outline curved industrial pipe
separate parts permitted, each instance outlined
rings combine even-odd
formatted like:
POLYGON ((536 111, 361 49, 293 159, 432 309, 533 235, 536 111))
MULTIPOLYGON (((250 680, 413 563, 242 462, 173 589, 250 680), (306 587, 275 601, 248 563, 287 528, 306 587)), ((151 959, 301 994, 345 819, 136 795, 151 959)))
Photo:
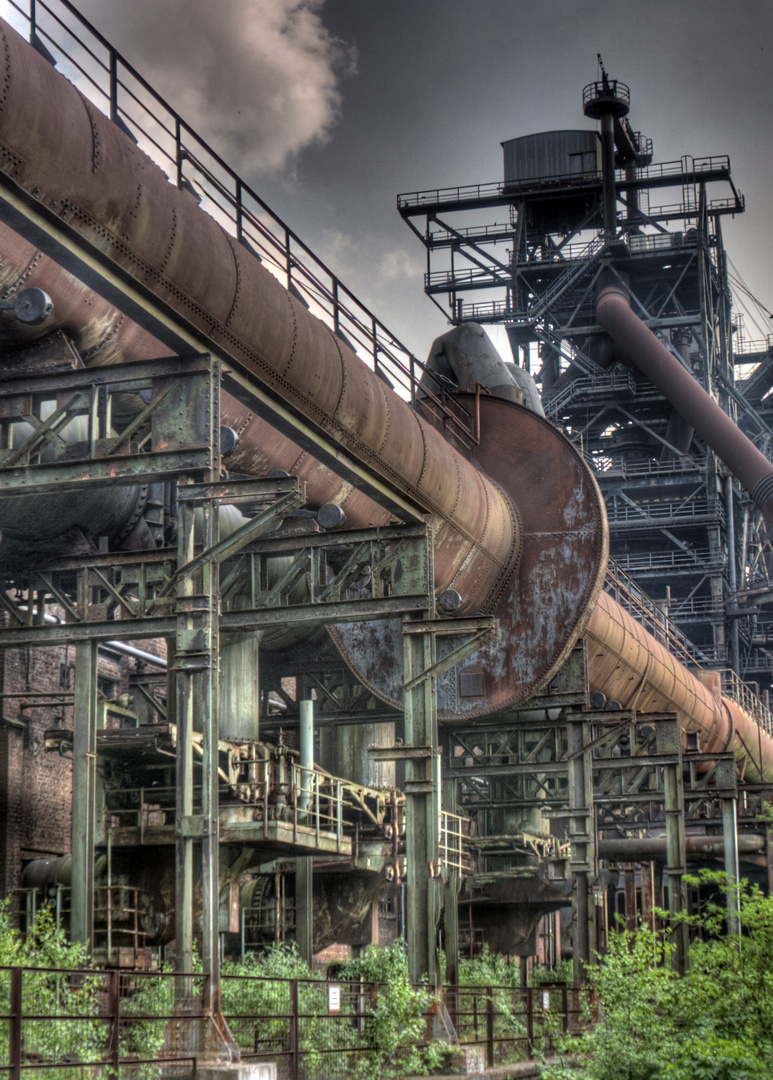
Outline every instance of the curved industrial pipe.
POLYGON ((600 690, 609 698, 620 702, 622 707, 643 713, 678 712, 683 734, 698 734, 701 751, 707 753, 732 752, 739 763, 745 761, 746 777, 754 782, 773 779, 773 739, 759 728, 756 722, 733 701, 716 695, 682 664, 607 593, 602 593, 591 615, 584 635, 588 644, 589 683, 591 691, 600 690))
MULTIPOLYGON (((0 49, 0 138, 7 152, 0 156, 0 166, 28 196, 58 215, 145 285, 218 348, 351 453, 393 483, 425 509, 432 532, 436 594, 453 588, 462 597, 458 615, 480 612, 501 615, 511 606, 522 542, 516 491, 491 479, 403 401, 338 338, 290 294, 255 257, 199 208, 193 196, 172 186, 161 170, 122 132, 84 98, 6 24, 0 24, 4 48, 0 49)), ((510 678, 521 643, 508 636, 499 659, 502 706, 545 684, 564 659, 601 584, 606 547, 603 508, 590 480, 584 505, 565 504, 539 545, 541 577, 549 581, 560 562, 570 567, 571 591, 538 622, 528 664, 510 678)), ((307 488, 310 501, 346 503, 346 517, 351 525, 379 525, 385 513, 371 514, 374 504, 305 455, 290 440, 271 432, 243 403, 224 398, 220 423, 233 429, 242 441, 232 460, 234 469, 258 475, 277 467, 314 480, 317 491, 307 488)), ((490 711, 496 706, 477 695, 464 703, 466 716, 490 711)), ((542 437, 560 445, 560 437, 550 430, 542 437)), ((545 482, 561 488, 556 470, 545 482)), ((83 308, 72 318, 89 321, 83 308)), ((32 255, 33 273, 42 260, 32 255)))
MULTIPOLYGON (((5 48, 0 51, 0 137, 5 147, 0 166, 29 195, 63 217, 256 376, 347 449, 379 471, 426 508, 434 532, 435 588, 454 588, 464 597, 461 612, 494 611, 502 623, 504 646, 485 648, 488 683, 475 659, 466 693, 454 686, 447 688, 445 718, 468 718, 519 703, 547 683, 584 630, 592 647, 591 684, 635 708, 676 709, 686 731, 698 731, 707 749, 744 748, 753 772, 755 743, 762 743, 758 770, 773 780, 773 745, 735 705, 715 702, 708 691, 606 595, 597 600, 606 563, 606 523, 600 494, 587 468, 568 442, 535 413, 495 398, 481 399, 481 445, 474 451, 477 465, 455 449, 374 374, 345 345, 291 296, 254 257, 200 210, 190 195, 175 189, 148 158, 5 24, 0 23, 5 48)), ((258 420, 241 402, 225 397, 220 420, 242 437, 235 468, 260 475, 276 466, 313 479, 318 503, 352 499, 346 510, 351 524, 379 524, 384 512, 371 513, 375 505, 258 420)), ((27 284, 38 284, 58 300, 54 286, 32 278, 67 274, 32 252, 27 284)), ((90 323, 88 290, 82 289, 83 307, 74 306, 70 319, 83 331, 90 323)), ((607 291, 601 314, 629 323, 612 291, 607 291)), ((760 485, 772 471, 767 467, 751 479, 760 485)))
MULTIPOLYGON (((202 211, 191 194, 173 187, 159 167, 5 23, 0 25, 4 48, 0 49, 0 136, 6 149, 1 164, 18 185, 89 238, 243 366, 347 450, 401 488, 428 512, 435 534, 435 567, 438 592, 453 588, 462 596, 461 614, 481 610, 511 571, 518 541, 516 517, 505 495, 460 454, 449 450, 442 435, 412 410, 336 336, 275 279, 262 263, 202 211)), ((252 473, 265 461, 265 450, 254 438, 254 419, 249 409, 232 400, 224 407, 222 423, 234 429, 242 440, 237 465, 252 473)), ((332 502, 346 488, 339 480, 333 497, 321 501, 332 502)))
MULTIPOLYGON (((665 861, 667 857, 667 841, 665 835, 652 837, 602 838, 598 844, 597 853, 601 859, 629 862, 634 861, 665 861)), ((701 835, 688 835, 685 839, 686 854, 688 859, 698 860, 712 857, 723 858, 725 853, 723 836, 701 835)), ((764 852, 766 843, 764 836, 755 834, 740 834, 737 838, 739 855, 752 855, 764 852)))
POLYGON ((678 360, 631 309, 627 292, 618 285, 608 285, 600 290, 596 307, 597 321, 607 332, 629 361, 648 378, 736 476, 758 506, 769 524, 773 524, 773 465, 757 448, 678 360))

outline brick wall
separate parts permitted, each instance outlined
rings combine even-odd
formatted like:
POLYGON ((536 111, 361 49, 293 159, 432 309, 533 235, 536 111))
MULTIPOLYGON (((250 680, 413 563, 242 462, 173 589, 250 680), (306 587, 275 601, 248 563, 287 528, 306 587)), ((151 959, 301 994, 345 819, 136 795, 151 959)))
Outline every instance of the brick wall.
MULTIPOLYGON (((39 706, 33 692, 58 693, 64 688, 72 691, 72 678, 67 673, 74 663, 74 648, 58 647, 0 650, 0 694, 29 694, 25 697, 3 697, 0 729, 0 889, 5 897, 20 886, 23 863, 34 858, 64 854, 70 851, 72 776, 71 757, 45 751, 45 731, 54 728, 72 729, 73 713, 71 698, 66 704, 39 706)), ((129 679, 125 672, 126 662, 100 656, 97 670, 120 686, 129 679)))

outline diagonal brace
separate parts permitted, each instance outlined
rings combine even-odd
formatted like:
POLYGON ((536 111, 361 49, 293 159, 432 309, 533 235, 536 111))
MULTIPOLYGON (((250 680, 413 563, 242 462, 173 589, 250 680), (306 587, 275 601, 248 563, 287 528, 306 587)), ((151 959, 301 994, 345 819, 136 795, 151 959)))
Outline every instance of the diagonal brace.
POLYGON ((86 404, 88 399, 84 392, 80 392, 72 397, 69 401, 54 412, 43 422, 37 426, 35 430, 22 445, 1 462, 2 468, 9 468, 24 458, 32 455, 41 443, 47 440, 50 434, 55 434, 68 423, 74 412, 86 404))
POLYGON ((475 618, 452 620, 423 621, 419 623, 404 623, 404 633, 424 633, 428 632, 446 634, 472 632, 472 636, 404 684, 404 690, 409 691, 426 679, 438 677, 453 668, 457 663, 473 654, 487 642, 499 636, 499 620, 489 616, 475 618))
POLYGON ((262 535, 277 523, 280 519, 305 502, 305 485, 301 485, 299 490, 282 496, 264 510, 227 537, 206 548, 174 573, 160 595, 166 595, 172 591, 180 579, 197 571, 210 562, 215 561, 219 563, 242 548, 248 543, 262 535))

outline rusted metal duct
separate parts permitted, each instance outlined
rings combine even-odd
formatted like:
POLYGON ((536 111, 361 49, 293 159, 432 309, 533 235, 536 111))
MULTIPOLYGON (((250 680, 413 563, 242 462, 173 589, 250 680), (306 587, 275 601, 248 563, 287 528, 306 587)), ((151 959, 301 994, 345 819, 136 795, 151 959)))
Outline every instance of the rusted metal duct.
MULTIPOLYGON (((440 688, 441 718, 473 717, 517 702, 545 683, 570 652, 602 582, 607 554, 605 517, 600 492, 583 460, 553 426, 525 409, 487 397, 480 400, 482 437, 474 452, 477 463, 489 474, 479 482, 509 495, 513 526, 511 542, 512 571, 488 609, 499 616, 505 631, 499 645, 483 655, 483 673, 477 661, 471 665, 483 688, 461 700, 454 684, 440 688)), ((133 358, 133 346, 144 357, 167 353, 155 339, 124 319, 59 266, 0 223, 0 265, 6 289, 17 290, 22 282, 45 289, 55 299, 54 316, 37 334, 53 329, 63 329, 80 346, 92 340, 91 314, 103 324, 120 327, 110 343, 110 363, 133 358)), ((242 441, 228 463, 235 470, 261 476, 279 468, 305 479, 310 503, 339 502, 350 525, 378 525, 393 520, 391 515, 226 393, 221 393, 221 423, 235 429, 242 441)), ((334 636, 357 675, 381 698, 399 706, 402 698, 402 642, 399 622, 392 628, 377 624, 353 624, 334 636), (379 670, 371 679, 373 662, 379 670)), ((447 472, 459 464, 479 476, 477 468, 450 448, 444 438, 423 422, 420 429, 429 431, 436 460, 429 471, 437 483, 447 483, 447 472)), ((0 340, 30 339, 30 330, 9 325, 0 329, 0 340)), ((435 582, 439 592, 448 580, 436 555, 442 535, 435 534, 435 582)), ((404 401, 394 399, 394 411, 413 413, 404 401)), ((475 525, 481 532, 488 526, 485 510, 475 525)), ((482 609, 486 599, 478 588, 472 594, 482 609)), ((101 362, 103 352, 92 352, 92 362, 101 362)), ((462 536, 462 553, 470 548, 462 536)))
MULTIPOLYGON (((603 500, 591 472, 578 452, 551 424, 527 409, 495 397, 481 397, 479 442, 469 451, 455 449, 358 359, 356 355, 289 294, 256 259, 199 209, 193 197, 171 185, 156 165, 1 21, 0 169, 12 183, 93 242, 262 383, 272 387, 299 412, 425 507, 433 531, 436 592, 454 587, 464 598, 460 613, 483 611, 499 617, 503 636, 438 681, 439 718, 464 721, 521 703, 548 683, 587 627, 593 687, 638 708, 677 709, 686 731, 698 731, 706 749, 744 746, 752 768, 755 724, 728 702, 720 703, 606 595, 599 597, 607 564, 608 536, 603 500)), ((220 421, 242 437, 234 468, 257 476, 280 467, 307 480, 310 501, 344 503, 350 525, 379 525, 390 516, 252 413, 240 401, 224 396, 220 421)), ((339 626, 336 641, 358 677, 377 694, 398 706, 402 699, 402 627, 394 621, 339 626)), ((61 313, 60 286, 75 290, 62 324, 73 334, 89 335, 97 309, 109 327, 115 319, 61 268, 29 250, 5 261, 6 282, 14 288, 14 273, 49 292, 61 313)), ((134 327, 117 325, 115 359, 129 358, 134 327)), ((773 743, 764 735, 760 770, 773 780, 773 743)), ((153 349, 152 337, 138 335, 137 349, 153 349)))
POLYGON ((627 292, 618 285, 609 285, 601 289, 597 301, 597 319, 629 361, 639 369, 664 395, 677 411, 712 448, 748 491, 769 524, 773 524, 773 466, 676 358, 631 309, 627 292))
POLYGON ((606 593, 602 593, 592 613, 584 635, 588 644, 589 682, 591 690, 600 690, 609 698, 620 702, 623 708, 636 710, 641 713, 674 712, 679 713, 683 734, 698 734, 701 751, 708 753, 731 751, 739 762, 745 761, 746 777, 754 782, 773 779, 773 740, 759 728, 755 721, 733 702, 716 694, 674 658, 665 648, 606 593))
MULTIPOLYGON (((539 535, 525 543, 520 523, 524 472, 487 469, 487 476, 368 369, 346 345, 297 301, 253 255, 200 210, 193 196, 172 186, 160 169, 6 24, 0 23, 2 86, 0 105, 1 168, 18 190, 91 241, 260 382, 278 392, 291 407, 423 507, 433 532, 435 591, 455 589, 463 599, 457 614, 485 612, 507 621, 521 594, 519 572, 531 575, 538 586, 526 598, 542 600, 537 618, 519 620, 519 633, 510 630, 488 653, 488 688, 463 702, 462 715, 474 716, 514 702, 545 684, 567 655, 602 584, 606 550, 605 520, 599 493, 580 459, 545 421, 537 440, 546 462, 545 484, 556 492, 541 492, 531 527, 539 535), (546 503, 556 507, 547 530, 539 527, 546 503), (565 591, 559 598, 552 587, 558 574, 565 591)), ((379 525, 385 513, 305 455, 291 441, 271 430, 236 399, 225 399, 220 420, 242 438, 233 466, 257 476, 277 466, 314 482, 308 491, 312 502, 343 502, 351 525, 379 525)), ((510 430, 495 437, 499 459, 513 437, 510 430)), ((457 715, 455 692, 450 695, 450 715, 457 715)))
MULTIPOLYGON (((458 453, 450 451, 441 434, 419 418, 347 346, 298 302, 249 252, 200 209, 192 195, 171 186, 161 169, 8 26, 2 23, 0 133, 6 151, 2 164, 21 188, 91 240, 264 383, 280 392, 286 401, 352 453, 392 481, 428 511, 435 534, 435 566, 438 591, 453 587, 463 598, 462 612, 479 611, 510 573, 518 543, 516 518, 506 496, 458 453)), ((243 437, 240 466, 247 472, 261 472, 270 450, 250 438, 251 415, 243 405, 237 410, 225 409, 223 421, 243 437)))
MULTIPOLYGON (((667 846, 666 835, 655 837, 609 838, 600 840, 598 844, 598 856, 603 859, 627 862, 634 861, 665 861, 667 857, 667 846)), ((723 836, 714 836, 688 835, 685 840, 687 858, 696 861, 712 857, 723 858, 725 853, 723 836)), ((737 838, 738 850, 740 855, 754 855, 765 851, 766 842, 764 836, 753 834, 740 834, 737 838)))

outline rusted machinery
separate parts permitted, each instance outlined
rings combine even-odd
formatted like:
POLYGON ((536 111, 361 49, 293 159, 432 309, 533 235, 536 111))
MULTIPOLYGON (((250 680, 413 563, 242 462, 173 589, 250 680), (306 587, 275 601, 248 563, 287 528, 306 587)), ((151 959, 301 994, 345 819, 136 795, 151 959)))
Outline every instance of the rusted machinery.
MULTIPOLYGON (((527 409, 492 397, 479 400, 460 397, 475 422, 471 439, 443 436, 438 418, 410 407, 272 277, 254 256, 199 209, 191 195, 174 187, 152 161, 4 23, 1 125, 3 185, 89 241, 189 324, 203 344, 279 394, 301 420, 313 424, 404 492, 425 511, 434 534, 436 596, 453 591, 459 598, 456 614, 481 612, 498 616, 502 636, 439 681, 439 717, 448 722, 486 715, 523 701, 548 683, 583 634, 589 640, 591 687, 639 710, 679 712, 685 732, 697 733, 705 750, 730 750, 747 759, 747 776, 773 779, 773 744, 763 733, 757 760, 748 752, 750 719, 730 702, 720 700, 601 591, 608 557, 605 512, 595 481, 579 454, 551 425, 527 409)), ((95 320, 92 294, 25 242, 9 242, 2 252, 2 280, 7 294, 23 283, 41 285, 54 299, 56 321, 79 341, 84 357, 108 360, 153 355, 153 340, 106 307, 95 320)), ((378 525, 392 519, 390 513, 345 483, 235 399, 224 396, 220 420, 241 439, 229 462, 235 470, 258 475, 281 468, 306 480, 310 504, 338 503, 350 525, 378 525)), ((373 623, 335 628, 333 637, 354 671, 375 693, 394 704, 401 703, 401 634, 399 626, 373 623)), ((754 472, 755 488, 767 482, 754 472)))

